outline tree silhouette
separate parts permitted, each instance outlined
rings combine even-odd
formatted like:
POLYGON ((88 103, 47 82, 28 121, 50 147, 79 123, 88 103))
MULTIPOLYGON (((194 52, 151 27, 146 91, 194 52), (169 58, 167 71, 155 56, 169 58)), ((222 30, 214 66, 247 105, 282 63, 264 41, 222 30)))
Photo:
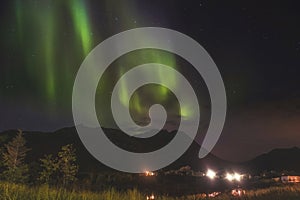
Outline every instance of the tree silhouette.
POLYGON ((21 130, 18 130, 18 132, 16 136, 12 139, 12 141, 5 145, 4 152, 2 153, 3 159, 3 164, 6 169, 5 170, 2 175, 4 179, 11 182, 20 183, 27 181, 28 177, 28 167, 24 160, 25 160, 26 155, 29 150, 25 145, 26 141, 21 130))
POLYGON ((61 173, 62 177, 62 184, 66 186, 73 182, 77 180, 76 176, 79 168, 77 164, 76 163, 76 158, 75 149, 74 149, 72 144, 69 144, 62 147, 60 152, 58 153, 58 157, 59 169, 61 173))
POLYGON ((58 152, 58 156, 56 157, 51 156, 53 155, 45 155, 44 158, 40 159, 42 171, 39 174, 38 182, 49 184, 60 183, 64 186, 68 186, 71 183, 77 180, 76 176, 79 168, 77 164, 76 163, 76 158, 75 149, 74 149, 72 144, 67 144, 69 145, 62 146, 60 152, 58 152))
POLYGON ((49 184, 57 182, 57 173, 59 168, 59 164, 57 158, 53 158, 53 156, 51 155, 45 155, 44 158, 40 159, 42 170, 39 174, 39 176, 38 180, 42 183, 49 184))

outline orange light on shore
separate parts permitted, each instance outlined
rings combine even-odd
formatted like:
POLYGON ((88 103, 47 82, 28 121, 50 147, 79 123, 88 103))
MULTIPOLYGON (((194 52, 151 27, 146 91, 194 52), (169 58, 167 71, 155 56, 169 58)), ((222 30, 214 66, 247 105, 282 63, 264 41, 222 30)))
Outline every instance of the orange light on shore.
POLYGON ((241 196, 246 194, 246 191, 241 189, 233 189, 231 193, 233 196, 241 196))
POLYGON ((154 172, 146 171, 145 172, 145 176, 154 176, 156 174, 154 172))
POLYGON ((147 200, 154 200, 155 198, 155 197, 152 193, 152 195, 146 197, 147 200))
POLYGON ((222 193, 220 192, 215 192, 208 194, 208 197, 216 197, 222 193))

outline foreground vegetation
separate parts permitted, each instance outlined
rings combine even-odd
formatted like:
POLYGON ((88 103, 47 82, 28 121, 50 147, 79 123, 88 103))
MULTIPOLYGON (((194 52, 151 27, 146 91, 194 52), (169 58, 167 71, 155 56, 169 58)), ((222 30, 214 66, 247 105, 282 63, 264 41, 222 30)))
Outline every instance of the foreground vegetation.
MULTIPOLYGON (((52 188, 46 185, 31 187, 24 185, 4 182, 0 182, 0 199, 3 200, 146 200, 146 194, 143 194, 136 190, 129 190, 125 192, 119 192, 113 189, 108 190, 100 192, 80 191, 71 190, 67 190, 60 188, 52 188)), ((251 200, 300 200, 300 185, 290 185, 292 186, 273 187, 266 189, 260 189, 246 192, 248 193, 244 196, 239 198, 235 198, 228 194, 223 194, 218 197, 211 199, 222 200, 238 199, 251 200)), ((179 197, 175 198, 163 196, 154 198, 160 200, 189 200, 206 199, 200 195, 192 195, 184 197, 179 197)))
MULTIPOLYGON (((26 141, 21 130, 14 137, 0 148, 0 199, 3 200, 145 200, 149 196, 155 197, 147 199, 163 200, 193 200, 210 199, 203 194, 199 194, 180 197, 158 196, 152 196, 153 194, 146 194, 141 191, 153 191, 163 195, 167 190, 168 194, 175 195, 182 194, 192 194, 195 192, 200 192, 197 184, 195 190, 190 190, 191 186, 188 184, 177 185, 173 187, 160 191, 156 188, 168 186, 166 182, 162 181, 158 187, 150 187, 157 183, 152 181, 156 179, 148 179, 146 190, 140 189, 125 189, 135 187, 134 185, 128 186, 128 182, 125 175, 122 175, 116 179, 110 175, 106 178, 110 181, 105 183, 105 187, 101 187, 99 183, 106 179, 101 180, 97 177, 97 181, 92 183, 93 178, 87 179, 87 181, 81 180, 77 178, 79 166, 76 162, 76 151, 72 144, 62 146, 60 151, 56 155, 50 154, 39 159, 37 163, 37 168, 33 167, 25 162, 27 153, 31 149, 26 147, 26 141), (119 188, 123 191, 115 189, 106 189, 110 187, 119 188), (189 193, 181 192, 188 189, 189 193), (118 182, 118 187, 112 184, 118 182)), ((297 185, 285 185, 274 187, 270 187, 267 189, 259 189, 251 191, 247 191, 245 195, 241 197, 233 197, 229 191, 211 199, 224 200, 238 199, 251 200, 300 200, 300 184, 297 185)), ((143 179, 141 183, 146 182, 143 179)), ((189 183, 186 178, 186 183, 189 183)), ((200 187, 204 184, 199 184, 200 187)))
POLYGON ((253 200, 299 200, 300 198, 300 185, 290 185, 288 186, 272 187, 265 189, 261 189, 248 191, 245 193, 247 194, 242 197, 238 198, 234 198, 230 195, 228 194, 222 195, 219 197, 214 199, 219 200, 227 200, 234 199, 253 200))

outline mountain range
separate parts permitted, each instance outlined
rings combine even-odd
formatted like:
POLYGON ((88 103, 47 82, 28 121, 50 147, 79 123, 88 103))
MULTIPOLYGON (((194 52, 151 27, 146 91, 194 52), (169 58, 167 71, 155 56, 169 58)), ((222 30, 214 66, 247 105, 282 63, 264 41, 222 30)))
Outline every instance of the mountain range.
MULTIPOLYGON (((259 156, 246 162, 240 163, 233 163, 222 159, 210 153, 205 158, 201 159, 198 158, 198 153, 200 149, 200 145, 194 141, 186 152, 177 160, 172 164, 162 170, 178 169, 184 166, 189 166, 196 171, 204 171, 208 168, 219 170, 232 169, 239 169, 239 171, 249 171, 253 173, 258 173, 270 170, 282 171, 284 170, 300 172, 300 148, 296 147, 288 149, 275 149, 268 153, 259 156)), ((51 132, 24 131, 24 136, 27 142, 25 145, 31 149, 28 153, 27 158, 28 163, 36 162, 46 154, 56 154, 60 150, 61 146, 68 144, 73 144, 76 150, 77 159, 81 173, 92 172, 110 171, 112 170, 95 159, 86 149, 82 143, 78 135, 75 127, 70 127, 51 132)), ((120 147, 127 150, 137 152, 148 152, 158 149, 162 147, 172 140, 176 133, 176 131, 170 132, 163 130, 154 136, 148 139, 131 137, 116 129, 111 129, 103 128, 104 132, 111 141, 120 147)), ((3 145, 11 140, 17 132, 16 130, 9 130, 0 133, 0 144, 3 148, 3 145)))

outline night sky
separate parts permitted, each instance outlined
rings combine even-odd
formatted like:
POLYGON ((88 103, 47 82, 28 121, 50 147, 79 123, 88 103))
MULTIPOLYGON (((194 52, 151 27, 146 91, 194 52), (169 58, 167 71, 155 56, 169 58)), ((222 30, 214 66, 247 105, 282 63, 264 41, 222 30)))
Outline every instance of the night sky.
MULTIPOLYGON (((77 71, 85 57, 94 47, 107 38, 122 31, 139 27, 153 26, 174 29, 192 37, 206 49, 217 65, 223 78, 228 98, 228 109, 227 118, 223 133, 213 152, 221 158, 236 161, 246 160, 274 148, 300 146, 300 11, 300 3, 296 1, 240 1, 236 0, 222 1, 213 0, 207 1, 148 1, 144 0, 126 1, 100 0, 101 1, 77 0, 11 0, 1 2, 1 40, 0 95, 0 131, 19 128, 26 130, 51 131, 68 126, 73 126, 72 109, 72 89, 77 71)), ((128 69, 142 63, 152 61, 172 66, 185 75, 197 91, 203 109, 210 108, 206 89, 201 77, 194 76, 192 67, 185 61, 172 54, 165 52, 147 50, 133 53, 125 56, 114 62, 100 84, 97 97, 109 97, 111 86, 128 69)), ((153 102, 147 100, 149 96, 156 96, 152 100, 169 106, 170 112, 177 107, 172 94, 162 87, 155 86, 140 90, 132 99, 131 111, 137 115, 136 120, 142 123, 147 110, 145 106, 153 102), (146 89, 150 89, 150 94, 145 94, 146 89)), ((106 127, 115 127, 109 117, 109 113, 104 112, 98 116, 106 127)), ((172 113, 188 116, 192 115, 192 109, 187 109, 172 113)), ((98 114, 107 103, 96 101, 98 114)), ((158 76, 168 77, 172 83, 172 74, 158 76)), ((173 120, 165 127, 172 129, 173 120)), ((203 130, 207 127, 203 121, 203 130)), ((120 94, 120 98, 124 98, 124 94, 120 94)), ((147 38, 137 38, 142 40, 147 38)))

